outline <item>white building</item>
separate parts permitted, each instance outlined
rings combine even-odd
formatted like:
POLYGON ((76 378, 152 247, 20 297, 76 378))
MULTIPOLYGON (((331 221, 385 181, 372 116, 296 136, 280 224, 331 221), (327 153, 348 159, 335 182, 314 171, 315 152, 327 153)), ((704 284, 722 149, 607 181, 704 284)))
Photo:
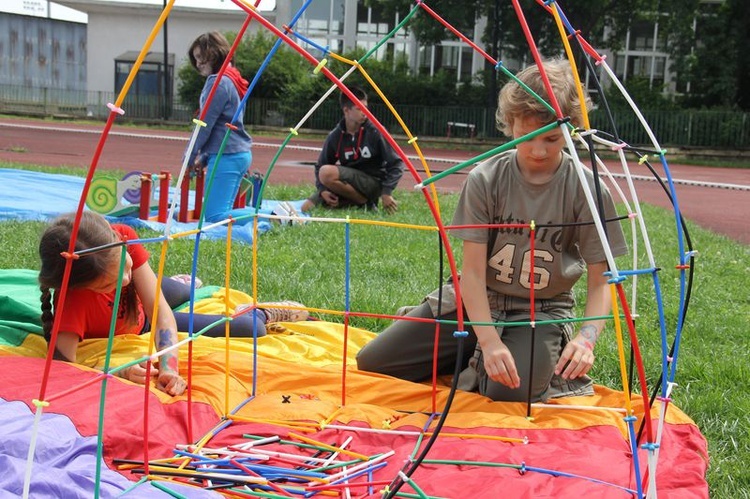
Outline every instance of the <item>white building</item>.
MULTIPOLYGON (((399 17, 387 18, 379 13, 378 9, 364 6, 362 0, 315 0, 302 15, 297 24, 298 30, 317 43, 336 52, 341 52, 360 47, 367 50, 373 47, 400 22, 399 17)), ((615 54, 600 49, 601 54, 608 56, 608 62, 622 82, 633 76, 646 77, 655 88, 663 86, 667 92, 679 91, 675 85, 676 75, 669 70, 670 62, 666 44, 668 34, 660 27, 658 16, 655 21, 635 21, 628 32, 621 51, 615 54)), ((414 37, 400 32, 377 52, 376 57, 382 57, 388 52, 406 54, 415 73, 432 75, 439 69, 454 73, 458 82, 484 69, 485 61, 476 51, 454 37, 450 37, 437 46, 419 46, 414 37)), ((276 12, 279 25, 287 24, 303 4, 303 0, 277 0, 276 12)), ((487 19, 483 17, 477 20, 472 33, 463 33, 482 48, 481 39, 487 24, 487 19)), ((511 68, 519 65, 518 61, 504 60, 505 65, 511 68)), ((702 0, 703 3, 721 3, 722 0, 702 0)))
MULTIPOLYGON (((86 14, 88 18, 87 37, 87 91, 117 92, 157 22, 167 2, 160 0, 55 0, 60 4, 86 14)), ((187 50, 196 36, 206 31, 235 32, 240 29, 247 16, 245 12, 229 0, 176 0, 165 23, 165 28, 158 31, 151 44, 149 54, 139 73, 140 92, 147 88, 151 92, 163 94, 163 72, 166 52, 167 78, 171 83, 170 94, 175 95, 177 83, 174 78, 175 70, 187 60, 187 50)), ((263 0, 259 8, 265 17, 274 22, 273 0, 263 0)), ((248 32, 258 29, 260 24, 250 22, 248 32)))
MULTIPOLYGON (((392 18, 382 16, 378 8, 364 6, 363 0, 315 0, 304 11, 296 25, 298 31, 322 47, 329 47, 331 51, 340 53, 359 48, 370 50, 402 21, 397 14, 392 18)), ((407 56, 413 71, 419 74, 432 75, 440 68, 455 73, 457 81, 475 74, 484 68, 484 58, 458 39, 449 39, 436 46, 420 47, 413 35, 407 34, 403 28, 373 55, 378 58, 382 58, 388 53, 402 53, 407 56)), ((304 4, 303 0, 276 0, 276 16, 279 25, 287 25, 304 4)), ((487 21, 481 18, 475 26, 473 33, 466 33, 475 40, 480 40, 487 21)))

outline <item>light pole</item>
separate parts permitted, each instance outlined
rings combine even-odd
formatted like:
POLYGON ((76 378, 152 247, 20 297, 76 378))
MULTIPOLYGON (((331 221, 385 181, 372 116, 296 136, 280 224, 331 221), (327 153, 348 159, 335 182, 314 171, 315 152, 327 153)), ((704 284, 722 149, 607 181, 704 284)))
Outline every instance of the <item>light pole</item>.
MULTIPOLYGON (((169 63, 168 50, 168 38, 167 19, 165 19, 163 26, 163 104, 163 117, 164 121, 168 121, 170 117, 170 107, 171 109, 170 100, 171 92, 169 74, 169 68, 168 61, 169 63)), ((163 6, 165 10, 167 5, 167 0, 163 0, 163 6)))

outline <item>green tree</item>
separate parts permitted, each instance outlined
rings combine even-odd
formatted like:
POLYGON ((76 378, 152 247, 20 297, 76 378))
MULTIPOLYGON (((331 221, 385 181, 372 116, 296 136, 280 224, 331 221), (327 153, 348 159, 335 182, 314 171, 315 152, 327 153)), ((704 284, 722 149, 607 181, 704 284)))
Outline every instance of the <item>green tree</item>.
MULTIPOLYGON (((503 58, 524 62, 530 61, 531 53, 517 13, 510 1, 488 0, 472 0, 464 2, 457 2, 450 0, 432 0, 427 4, 438 14, 460 32, 469 35, 480 16, 487 16, 487 27, 481 39, 489 56, 496 60, 503 58)), ((560 4, 564 16, 572 27, 580 32, 587 42, 596 47, 618 48, 635 14, 651 6, 650 0, 570 0, 560 4), (610 35, 604 40, 605 27, 610 35)), ((531 0, 519 0, 519 5, 535 44, 543 56, 552 56, 563 52, 559 31, 549 11, 543 7, 542 2, 531 0)), ((420 12, 408 26, 423 45, 439 44, 442 40, 454 36, 427 12, 420 12)), ((486 89, 486 105, 494 107, 499 85, 498 74, 488 61, 480 81, 486 89)), ((412 0, 367 0, 368 5, 379 6, 387 14, 399 13, 403 16, 413 5, 412 0)), ((575 57, 583 59, 583 54, 579 52, 575 57)), ((520 68, 508 67, 514 71, 520 68)))
MULTIPOLYGON (((361 61, 362 67, 387 99, 396 107, 404 105, 445 105, 466 104, 459 99, 459 92, 456 87, 454 76, 446 72, 440 71, 432 78, 426 78, 411 74, 409 70, 408 62, 403 54, 390 55, 381 60, 371 57, 364 59, 366 53, 364 49, 360 48, 340 55, 347 59, 361 61)), ((287 122, 294 122, 303 116, 333 84, 322 74, 313 74, 311 67, 306 75, 289 83, 280 97, 280 107, 287 122)), ((318 112, 324 116, 323 122, 314 116, 308 125, 318 129, 332 127, 341 117, 338 101, 339 91, 335 90, 318 112)), ((357 84, 367 91, 369 105, 382 104, 382 99, 359 70, 348 77, 344 84, 357 84)), ((347 64, 330 57, 326 66, 337 77, 342 75, 351 67, 347 64)))
MULTIPOLYGON (((750 109, 750 24, 750 10, 746 0, 707 1, 703 0, 570 0, 557 3, 572 26, 595 48, 617 51, 622 48, 628 28, 637 20, 659 20, 661 29, 669 34, 667 45, 672 61, 670 71, 676 72, 680 89, 686 89, 689 83, 690 92, 680 100, 683 105, 693 107, 717 107, 750 109)), ((485 50, 493 58, 529 62, 530 56, 529 47, 511 0, 468 0, 464 2, 449 0, 428 0, 427 5, 462 33, 471 34, 476 21, 480 16, 487 16, 487 27, 482 37, 485 50)), ((539 0, 518 0, 536 45, 544 56, 560 54, 563 50, 556 24, 539 0)), ((419 12, 408 26, 423 45, 432 45, 454 36, 427 12, 419 12)), ((415 3, 411 0, 366 0, 366 4, 380 8, 388 15, 398 12, 403 16, 415 3)), ((488 62, 481 79, 487 93, 487 105, 492 106, 500 83, 495 70, 488 62)), ((627 86, 635 85, 634 90, 642 93, 641 82, 629 80, 627 86)), ((583 54, 577 51, 575 55, 580 68, 585 63, 583 54)))
MULTIPOLYGON (((662 87, 652 86, 649 78, 642 76, 633 76, 628 78, 627 82, 627 90, 629 95, 640 109, 655 110, 668 110, 675 109, 675 104, 669 97, 664 94, 662 87)), ((615 109, 630 109, 630 106, 619 90, 614 85, 609 87, 605 91, 605 95, 610 108, 615 109)))
POLYGON ((663 5, 672 14, 663 21, 669 33, 669 50, 673 61, 670 70, 676 72, 679 88, 689 90, 681 101, 689 107, 718 107, 750 110, 750 54, 747 49, 750 45, 750 10, 745 0, 728 0, 718 3, 708 3, 697 0, 664 0, 663 5))

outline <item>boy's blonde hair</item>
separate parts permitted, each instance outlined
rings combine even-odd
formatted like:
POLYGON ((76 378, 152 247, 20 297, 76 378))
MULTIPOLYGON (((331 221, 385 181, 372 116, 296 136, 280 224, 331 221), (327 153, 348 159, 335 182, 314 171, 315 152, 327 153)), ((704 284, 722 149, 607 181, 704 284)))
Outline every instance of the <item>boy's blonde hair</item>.
MULTIPOLYGON (((497 129, 509 137, 513 137, 512 130, 514 121, 520 117, 535 117, 545 123, 553 121, 556 117, 551 111, 534 96, 526 90, 515 80, 511 80, 501 89, 498 99, 498 108, 495 115, 497 129)), ((575 126, 580 126, 582 122, 582 109, 571 67, 568 61, 563 59, 543 61, 543 66, 559 104, 564 117, 570 117, 572 122, 575 126)), ((548 94, 537 66, 533 65, 519 72, 516 77, 548 103, 548 94)), ((587 109, 591 109, 591 101, 584 90, 587 109)))

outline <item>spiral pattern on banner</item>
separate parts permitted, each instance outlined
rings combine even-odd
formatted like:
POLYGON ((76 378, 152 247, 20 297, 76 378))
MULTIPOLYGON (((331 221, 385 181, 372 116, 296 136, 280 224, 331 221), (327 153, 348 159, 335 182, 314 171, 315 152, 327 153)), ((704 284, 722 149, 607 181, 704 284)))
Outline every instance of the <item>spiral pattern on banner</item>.
POLYGON ((101 214, 106 214, 112 211, 118 205, 117 192, 117 187, 118 181, 111 178, 100 178, 93 179, 86 200, 86 205, 92 210, 101 214))

